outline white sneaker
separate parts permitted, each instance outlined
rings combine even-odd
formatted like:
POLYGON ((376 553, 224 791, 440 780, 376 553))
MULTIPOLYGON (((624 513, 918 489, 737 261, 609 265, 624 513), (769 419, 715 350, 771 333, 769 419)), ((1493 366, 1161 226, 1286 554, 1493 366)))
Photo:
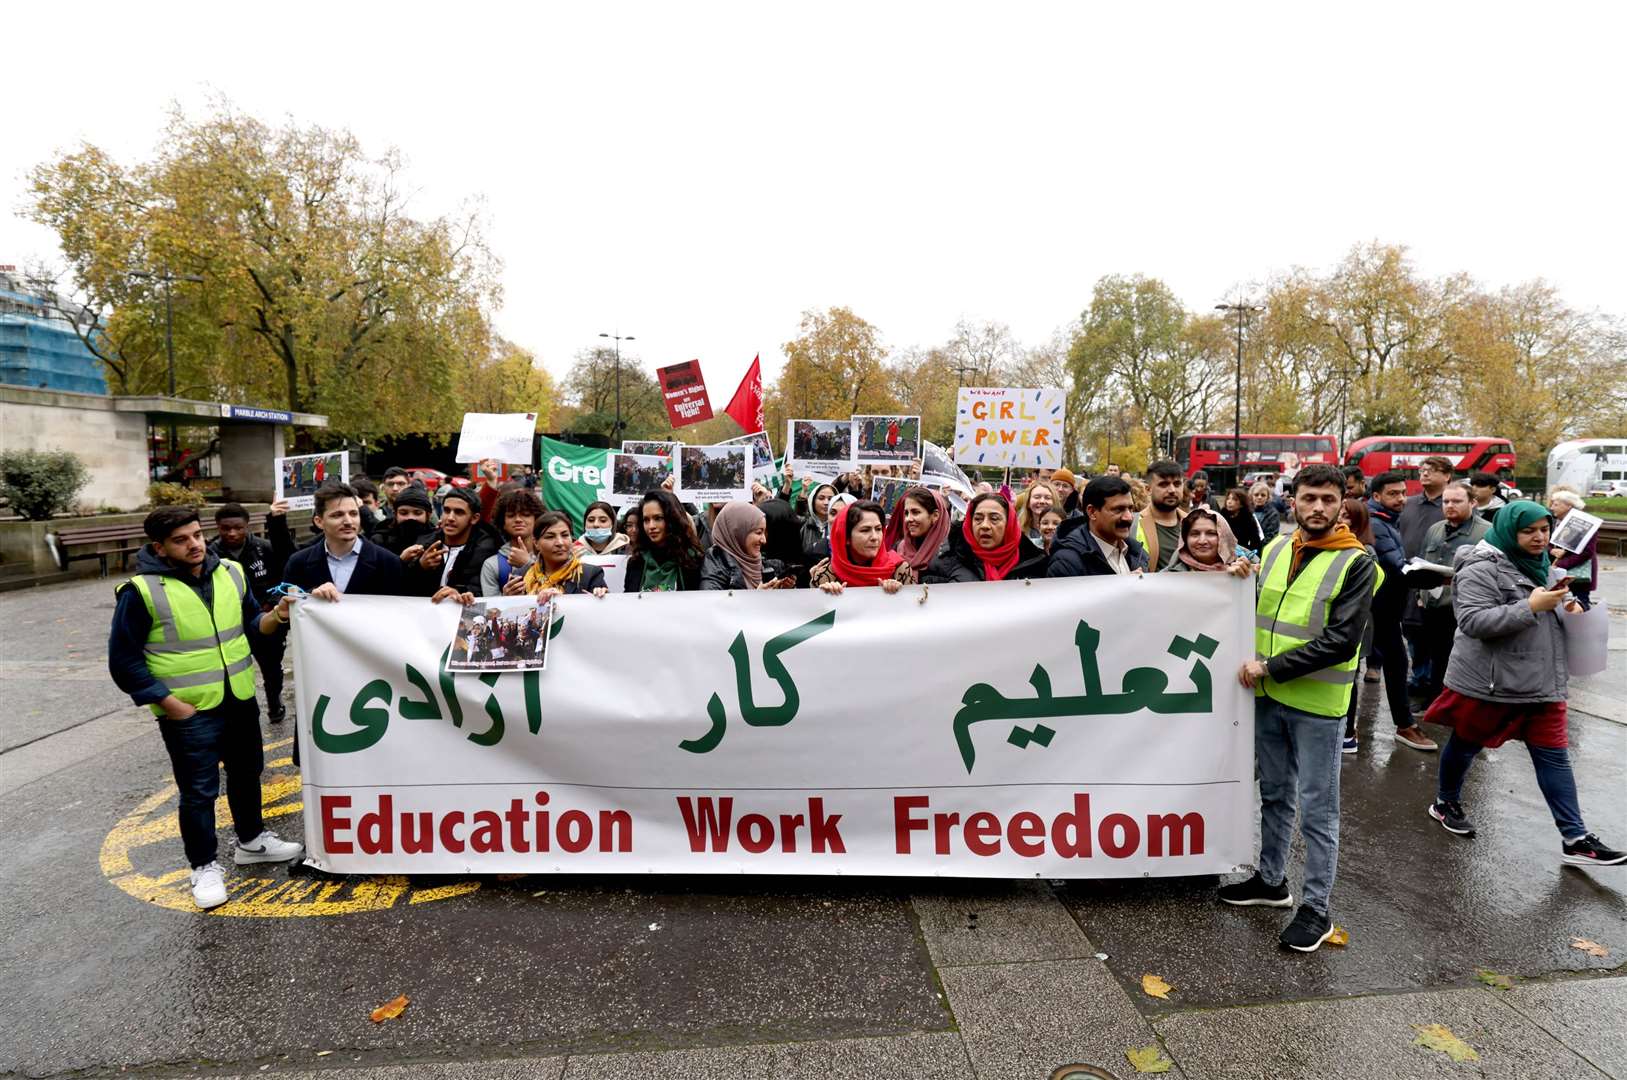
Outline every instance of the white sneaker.
POLYGON ((239 865, 288 861, 296 858, 303 853, 303 847, 300 843, 281 840, 273 831, 265 830, 252 841, 246 844, 240 841, 236 846, 234 853, 234 862, 239 865))
POLYGON ((224 882, 224 872, 217 860, 206 865, 192 868, 190 874, 192 896, 197 907, 205 910, 220 906, 227 901, 227 892, 224 882))

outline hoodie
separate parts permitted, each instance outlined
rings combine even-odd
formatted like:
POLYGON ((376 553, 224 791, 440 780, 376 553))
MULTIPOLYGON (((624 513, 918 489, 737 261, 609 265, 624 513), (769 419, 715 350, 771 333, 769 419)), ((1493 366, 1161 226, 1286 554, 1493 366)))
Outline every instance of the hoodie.
MULTIPOLYGON (((116 588, 116 604, 109 638, 108 655, 109 671, 116 685, 138 705, 155 704, 170 694, 169 689, 151 674, 147 666, 144 647, 152 626, 152 619, 140 594, 127 580, 116 588)), ((207 607, 213 604, 213 575, 221 560, 211 551, 206 555, 202 576, 196 578, 161 557, 148 544, 138 551, 136 573, 179 578, 192 587, 207 607)), ((261 610, 253 592, 249 590, 244 599, 241 616, 252 648, 263 640, 258 627, 261 610)), ((228 683, 227 697, 215 711, 222 712, 237 709, 257 709, 254 699, 234 699, 228 683)))

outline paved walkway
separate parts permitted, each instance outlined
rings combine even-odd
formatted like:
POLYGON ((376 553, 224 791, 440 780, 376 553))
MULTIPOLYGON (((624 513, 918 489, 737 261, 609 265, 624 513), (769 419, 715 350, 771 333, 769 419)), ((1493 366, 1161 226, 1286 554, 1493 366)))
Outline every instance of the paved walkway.
MULTIPOLYGON (((330 1077, 1046 1077, 1065 1064, 1091 1065, 1120 1078, 1136 1075, 1126 1052, 1149 1049, 1185 1078, 1627 1077, 1627 870, 1564 868, 1529 766, 1517 745, 1484 755, 1466 797, 1482 827, 1472 842, 1448 836, 1424 817, 1436 760, 1393 743, 1388 719, 1363 708, 1361 753, 1344 761, 1343 843, 1334 917, 1351 935, 1348 947, 1286 956, 1274 941, 1286 913, 1217 905, 1214 878, 1045 883, 911 880, 527 877, 316 880, 274 871, 232 875, 235 900, 212 916, 190 910, 178 879, 168 765, 150 722, 107 684, 103 648, 112 592, 93 581, 0 596, 0 1017, 0 1074, 251 1076, 310 1072, 330 1077), (1434 1024, 1478 1057, 1462 1063, 1417 1041, 1434 1024), (413 999, 401 1018, 374 1025, 368 1011, 401 992, 413 999), (1142 992, 1148 973, 1174 987, 1165 1000, 1142 992), (1484 985, 1477 973, 1508 976, 1512 990, 1484 985), (1603 957, 1573 947, 1576 938, 1599 943, 1603 957)), ((1601 579, 1616 614, 1611 672, 1576 684, 1571 732, 1585 813, 1605 839, 1627 844, 1627 561, 1609 560, 1601 579)), ((299 792, 282 729, 268 728, 267 811, 288 836, 302 830, 299 792)))

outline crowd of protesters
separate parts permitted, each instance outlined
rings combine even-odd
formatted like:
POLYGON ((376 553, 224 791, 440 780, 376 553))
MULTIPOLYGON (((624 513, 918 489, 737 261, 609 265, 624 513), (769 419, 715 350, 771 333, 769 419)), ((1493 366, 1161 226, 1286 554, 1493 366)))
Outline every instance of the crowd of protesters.
POLYGON ((227 898, 215 849, 214 806, 223 762, 240 863, 297 858, 300 847, 265 830, 259 809, 260 744, 252 665, 263 671, 270 721, 282 721, 282 654, 291 603, 303 597, 332 602, 349 595, 413 596, 471 604, 476 596, 607 594, 601 555, 625 556, 624 590, 637 593, 815 588, 833 596, 851 588, 901 589, 1029 579, 1209 572, 1254 579, 1257 653, 1236 675, 1256 695, 1255 748, 1261 799, 1261 851, 1256 874, 1219 890, 1229 905, 1294 907, 1287 862, 1296 823, 1306 849, 1302 902, 1280 939, 1289 948, 1312 952, 1328 939, 1339 839, 1339 756, 1361 751, 1354 723, 1364 660, 1367 682, 1382 682, 1397 744, 1425 754, 1441 749, 1419 722, 1448 731, 1428 814, 1455 835, 1476 831, 1462 800, 1463 780, 1480 749, 1524 740, 1569 864, 1627 863, 1584 826, 1566 744, 1566 638, 1559 612, 1588 606, 1595 556, 1548 548, 1554 521, 1585 504, 1573 490, 1550 491, 1548 506, 1485 494, 1480 474, 1454 481, 1450 460, 1430 457, 1418 469, 1420 493, 1407 497, 1407 475, 1305 465, 1282 493, 1263 483, 1211 492, 1208 476, 1159 460, 1133 478, 1114 467, 1088 480, 1067 469, 1039 470, 1018 490, 979 483, 963 503, 940 485, 912 483, 889 511, 871 497, 868 471, 752 485, 752 500, 687 506, 666 485, 647 492, 619 518, 609 503, 591 503, 578 524, 522 482, 500 483, 490 467, 477 487, 431 493, 395 468, 379 484, 327 482, 316 492, 310 537, 293 536, 284 504, 272 504, 264 541, 248 533, 248 512, 232 503, 214 512, 220 538, 206 546, 196 510, 169 507, 152 512, 135 577, 119 588, 109 661, 117 685, 158 715, 181 793, 180 825, 196 903, 211 908, 227 898))

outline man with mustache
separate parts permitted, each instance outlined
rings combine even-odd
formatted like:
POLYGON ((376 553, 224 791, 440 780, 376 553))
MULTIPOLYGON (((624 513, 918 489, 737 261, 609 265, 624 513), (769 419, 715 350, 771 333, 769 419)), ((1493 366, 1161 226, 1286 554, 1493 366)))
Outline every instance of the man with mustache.
POLYGON ((1047 573, 1048 577, 1089 576, 1144 573, 1148 567, 1147 550, 1131 535, 1134 516, 1130 484, 1121 477, 1101 476, 1088 481, 1081 499, 1086 516, 1065 521, 1059 528, 1054 540, 1047 573))

